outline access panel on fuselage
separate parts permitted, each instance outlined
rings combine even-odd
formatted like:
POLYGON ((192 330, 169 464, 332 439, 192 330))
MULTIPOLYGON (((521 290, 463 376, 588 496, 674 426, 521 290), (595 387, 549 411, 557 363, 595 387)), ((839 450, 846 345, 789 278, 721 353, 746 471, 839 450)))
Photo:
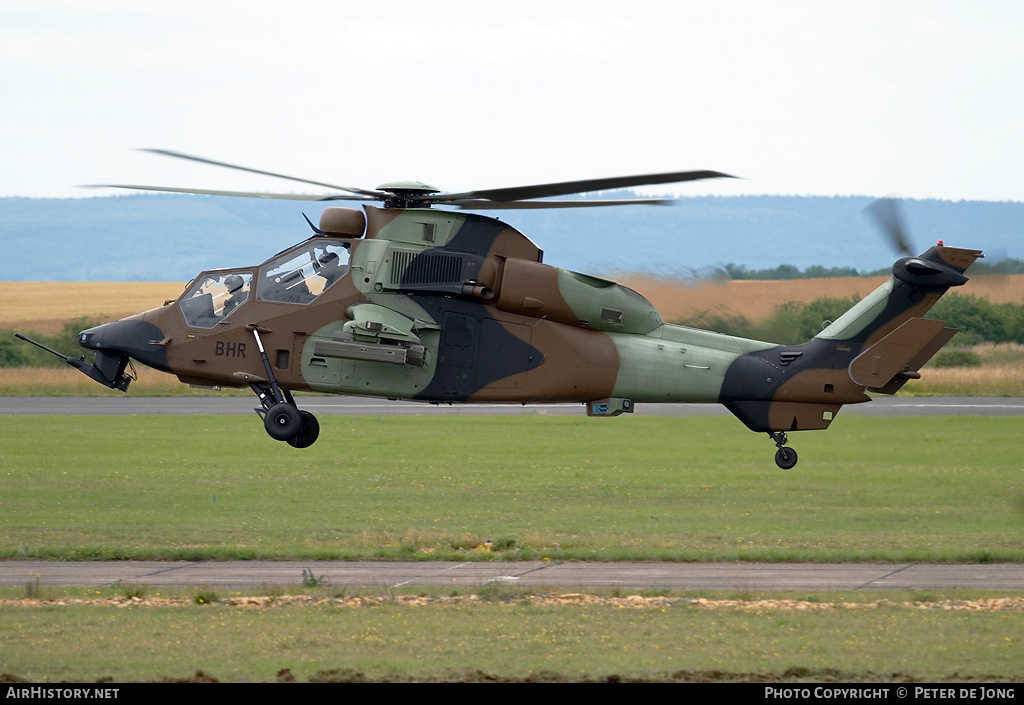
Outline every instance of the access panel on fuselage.
POLYGON ((461 401, 470 399, 486 386, 495 389, 520 389, 526 386, 526 373, 540 365, 544 356, 530 344, 530 330, 528 325, 497 320, 492 309, 478 303, 437 297, 418 297, 417 301, 441 326, 437 350, 437 360, 432 381, 416 398, 445 401, 461 401))

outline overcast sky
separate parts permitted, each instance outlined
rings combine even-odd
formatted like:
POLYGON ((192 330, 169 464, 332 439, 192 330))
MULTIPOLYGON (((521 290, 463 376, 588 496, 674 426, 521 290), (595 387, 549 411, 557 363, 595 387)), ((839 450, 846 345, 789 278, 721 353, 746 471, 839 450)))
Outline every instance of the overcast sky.
POLYGON ((679 186, 681 194, 901 195, 916 198, 1024 200, 1024 89, 1024 3, 1013 1, 766 2, 762 0, 574 2, 366 2, 282 0, 259 2, 96 0, 2 1, 0 12, 0 196, 76 196, 101 194, 73 188, 76 184, 123 182, 230 189, 311 190, 305 186, 134 152, 135 148, 164 148, 322 181, 370 188, 395 179, 418 179, 452 190, 693 169, 715 169, 745 178, 679 186))

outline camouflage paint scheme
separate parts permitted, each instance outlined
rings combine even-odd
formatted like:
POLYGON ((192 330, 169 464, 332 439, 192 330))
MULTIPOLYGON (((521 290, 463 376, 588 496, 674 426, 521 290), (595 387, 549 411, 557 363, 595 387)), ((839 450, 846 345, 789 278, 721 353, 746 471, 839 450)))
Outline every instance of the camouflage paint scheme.
MULTIPOLYGON (((98 352, 96 367, 116 387, 128 355, 191 384, 267 388, 269 366, 281 388, 435 402, 586 402, 588 415, 617 415, 639 402, 722 402, 754 432, 776 432, 826 428, 843 404, 867 402, 866 389, 894 394, 955 333, 942 322, 921 318, 947 289, 965 283, 963 272, 981 252, 938 246, 894 264, 894 277, 807 343, 795 346, 779 345, 667 324, 644 296, 615 283, 543 264, 541 250, 523 234, 501 221, 480 215, 425 208, 327 208, 316 236, 268 262, 330 244, 346 248, 350 256, 347 273, 311 301, 302 303, 262 300, 268 266, 237 269, 251 283, 248 300, 206 327, 189 326, 186 303, 189 292, 157 309, 83 332, 79 343, 98 352), (270 363, 262 363, 255 338, 259 336, 270 363)), ((202 273, 195 281, 215 281, 227 271, 202 273)))

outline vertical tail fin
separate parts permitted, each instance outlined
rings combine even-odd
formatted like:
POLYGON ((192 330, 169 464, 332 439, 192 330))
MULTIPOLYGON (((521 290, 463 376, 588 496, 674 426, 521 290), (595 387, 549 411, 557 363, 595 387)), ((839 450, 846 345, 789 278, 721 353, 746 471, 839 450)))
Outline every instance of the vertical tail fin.
POLYGON ((904 257, 893 265, 893 278, 856 305, 820 333, 817 339, 850 341, 854 343, 871 344, 894 330, 910 319, 923 317, 950 287, 962 285, 968 281, 963 272, 978 258, 983 256, 980 251, 955 248, 940 245, 931 248, 919 257, 904 257))

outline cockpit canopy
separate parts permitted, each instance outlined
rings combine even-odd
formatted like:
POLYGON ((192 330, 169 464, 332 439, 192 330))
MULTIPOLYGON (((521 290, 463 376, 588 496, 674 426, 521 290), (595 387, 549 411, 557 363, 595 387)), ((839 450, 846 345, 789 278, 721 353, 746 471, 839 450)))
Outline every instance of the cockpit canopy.
POLYGON ((349 252, 347 243, 314 239, 298 247, 284 252, 260 267, 257 288, 257 298, 261 301, 307 304, 314 300, 348 272, 349 252))
POLYGON ((204 273, 197 277, 180 300, 179 307, 189 327, 209 329, 227 320, 254 295, 259 301, 305 305, 311 303, 348 273, 349 243, 315 238, 274 257, 258 269, 255 277, 252 269, 220 270, 204 273))
POLYGON ((250 298, 253 276, 250 270, 226 270, 200 275, 180 300, 180 307, 187 324, 191 327, 200 328, 212 328, 229 316, 250 298))

